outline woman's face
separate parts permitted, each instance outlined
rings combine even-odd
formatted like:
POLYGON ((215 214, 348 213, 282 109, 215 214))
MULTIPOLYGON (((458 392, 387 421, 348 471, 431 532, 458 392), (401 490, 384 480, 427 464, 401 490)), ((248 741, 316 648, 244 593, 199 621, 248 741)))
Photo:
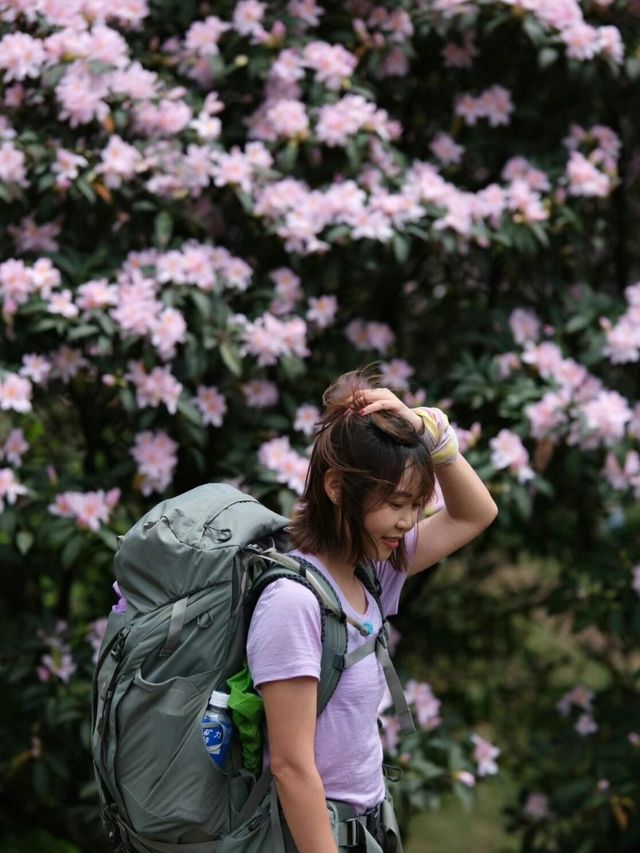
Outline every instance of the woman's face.
POLYGON ((416 477, 411 475, 411 470, 406 472, 392 493, 366 511, 363 519, 364 527, 375 545, 375 553, 365 554, 370 560, 387 560, 399 545, 404 535, 411 530, 417 522, 424 504, 424 496, 418 491, 416 477))

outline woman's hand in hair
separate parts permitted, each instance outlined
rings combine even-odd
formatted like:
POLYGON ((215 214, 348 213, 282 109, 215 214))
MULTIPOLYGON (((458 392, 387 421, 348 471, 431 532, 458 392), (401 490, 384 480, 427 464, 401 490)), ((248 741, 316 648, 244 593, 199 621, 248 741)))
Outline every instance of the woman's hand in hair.
POLYGON ((363 416, 370 415, 380 412, 389 412, 400 417, 409 422, 419 436, 425 429, 422 418, 404 403, 389 388, 378 388, 359 391, 354 397, 353 404, 358 407, 358 415, 363 416))

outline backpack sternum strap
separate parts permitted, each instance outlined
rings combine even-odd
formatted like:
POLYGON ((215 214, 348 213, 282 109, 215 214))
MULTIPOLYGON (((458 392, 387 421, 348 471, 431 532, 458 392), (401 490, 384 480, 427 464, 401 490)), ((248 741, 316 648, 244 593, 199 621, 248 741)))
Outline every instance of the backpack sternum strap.
POLYGON ((406 733, 415 732, 415 727, 411 713, 408 707, 402 686, 388 652, 387 643, 387 623, 385 622, 376 636, 372 635, 363 644, 353 651, 342 656, 336 655, 334 666, 342 671, 351 667, 371 654, 375 654, 378 661, 382 667, 386 682, 393 701, 395 712, 401 725, 402 730, 406 733))

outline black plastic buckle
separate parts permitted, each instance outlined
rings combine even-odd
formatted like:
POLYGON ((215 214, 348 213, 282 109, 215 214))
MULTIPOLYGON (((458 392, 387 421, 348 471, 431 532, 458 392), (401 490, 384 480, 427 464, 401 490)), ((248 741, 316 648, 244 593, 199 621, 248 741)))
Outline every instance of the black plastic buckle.
POLYGON ((364 829, 361 822, 357 816, 343 821, 346 829, 345 836, 345 846, 350 847, 357 847, 364 839, 364 829))

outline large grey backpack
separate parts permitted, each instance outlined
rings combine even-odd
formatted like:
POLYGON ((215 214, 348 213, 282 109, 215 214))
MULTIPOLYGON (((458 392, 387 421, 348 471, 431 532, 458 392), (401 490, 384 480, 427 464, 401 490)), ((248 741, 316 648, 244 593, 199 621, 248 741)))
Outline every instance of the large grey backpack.
MULTIPOLYGON (((226 690, 227 679, 243 668, 246 638, 251 611, 261 591, 276 578, 288 577, 309 587, 318 599, 323 621, 323 651, 318 696, 318 714, 324 709, 344 668, 363 658, 347 655, 346 617, 331 584, 312 566, 285 556, 287 519, 271 511, 250 496, 224 484, 207 484, 156 505, 126 533, 115 557, 116 578, 128 605, 124 614, 112 610, 98 657, 93 684, 92 751, 104 825, 117 850, 150 853, 214 853, 222 839, 243 822, 271 782, 267 772, 259 782, 241 766, 240 750, 233 749, 224 771, 212 762, 202 743, 201 720, 212 689, 226 690)), ((387 675, 394 674, 386 653, 385 630, 369 641, 366 651, 378 654, 387 675)), ((361 579, 380 602, 374 572, 363 569, 361 579)), ((402 701, 396 677, 392 690, 398 711, 402 701)))

